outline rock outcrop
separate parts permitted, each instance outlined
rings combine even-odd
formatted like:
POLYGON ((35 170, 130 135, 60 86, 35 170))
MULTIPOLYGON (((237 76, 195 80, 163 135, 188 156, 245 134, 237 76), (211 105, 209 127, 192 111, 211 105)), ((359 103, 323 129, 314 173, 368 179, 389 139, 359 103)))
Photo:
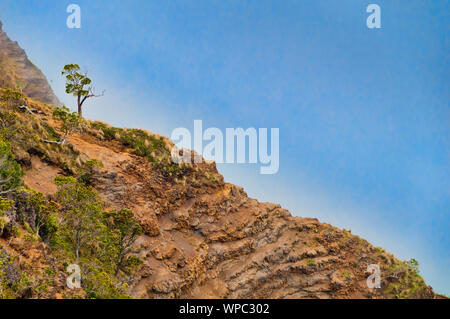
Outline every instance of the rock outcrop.
MULTIPOLYGON (((95 159, 102 161, 103 167, 95 170, 91 177, 91 183, 112 209, 131 208, 142 227, 143 233, 134 245, 134 254, 144 262, 130 282, 129 293, 133 298, 376 298, 397 297, 434 298, 433 290, 405 264, 392 255, 345 230, 320 222, 314 218, 293 217, 288 211, 275 204, 262 203, 248 197, 241 187, 225 183, 213 163, 204 162, 196 165, 193 173, 182 180, 168 178, 154 167, 146 158, 133 154, 132 150, 114 140, 104 140, 96 130, 70 136, 71 147, 80 155, 80 162, 95 159), (372 274, 366 269, 373 264, 379 266, 381 271, 381 289, 370 289, 367 284, 367 278, 372 274)), ((26 174, 33 176, 37 190, 51 196, 51 188, 38 186, 48 184, 49 174, 33 161, 26 174)))
MULTIPOLYGON (((168 181, 154 172, 147 161, 131 154, 127 160, 117 161, 111 156, 107 165, 94 176, 94 185, 101 195, 115 208, 131 208, 141 223, 145 232, 135 244, 135 252, 144 263, 129 292, 134 298, 382 298, 388 296, 382 292, 389 286, 389 274, 402 265, 395 257, 344 230, 322 223, 313 218, 294 217, 286 210, 275 204, 262 203, 248 197, 241 187, 224 183, 222 177, 214 183, 199 184, 188 181, 182 185, 168 181), (369 275, 366 268, 371 264, 379 265, 382 272, 382 289, 369 289, 366 282, 369 275)), ((86 137, 80 137, 73 146, 88 158, 96 153, 93 144, 86 145, 86 137)), ((423 298, 431 298, 435 295, 430 288, 425 288, 413 296, 423 298)), ((203 163, 199 170, 206 169, 215 170, 214 164, 203 163)))
POLYGON ((11 41, 7 35, 2 29, 2 24, 0 21, 0 87, 6 87, 23 92, 28 96, 43 102, 59 106, 61 103, 52 90, 46 78, 39 68, 36 67, 28 58, 24 50, 15 42, 11 41))

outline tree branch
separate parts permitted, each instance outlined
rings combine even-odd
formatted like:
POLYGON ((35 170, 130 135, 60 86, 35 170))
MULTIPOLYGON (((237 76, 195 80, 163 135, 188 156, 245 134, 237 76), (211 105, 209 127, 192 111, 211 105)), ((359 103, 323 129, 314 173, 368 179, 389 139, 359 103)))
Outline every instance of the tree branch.
POLYGON ((3 180, 0 180, 0 184, 3 184, 9 182, 11 180, 11 176, 3 180))
POLYGON ((59 141, 43 140, 43 142, 52 144, 61 145, 65 143, 65 140, 59 141))
POLYGON ((4 191, 0 191, 0 195, 4 195, 12 192, 18 189, 19 188, 14 188, 4 191))
POLYGON ((100 97, 104 96, 105 90, 103 90, 101 94, 98 94, 98 95, 94 93, 94 90, 91 86, 89 89, 89 94, 85 96, 84 96, 80 102, 80 106, 84 105, 83 104, 86 100, 86 99, 94 97, 100 97))

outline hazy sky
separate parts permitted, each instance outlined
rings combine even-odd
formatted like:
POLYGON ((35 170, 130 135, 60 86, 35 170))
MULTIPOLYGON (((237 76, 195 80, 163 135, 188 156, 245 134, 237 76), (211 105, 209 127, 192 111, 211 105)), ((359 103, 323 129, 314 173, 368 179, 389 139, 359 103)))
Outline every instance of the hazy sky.
POLYGON ((148 1, 49 1, 1 0, 0 17, 9 36, 24 48, 32 61, 45 72, 59 98, 69 106, 74 107, 74 99, 64 93, 64 82, 60 72, 64 64, 77 63, 86 68, 99 89, 106 89, 106 97, 86 102, 85 115, 92 119, 100 119, 123 127, 141 127, 169 136, 175 127, 192 128, 194 119, 202 119, 204 127, 280 128, 280 169, 277 175, 259 175, 259 165, 220 165, 219 169, 227 181, 243 186, 249 195, 261 200, 279 203, 294 215, 316 217, 321 221, 345 228, 404 259, 417 258, 423 275, 438 292, 450 294, 450 167, 449 46, 449 1, 382 0, 250 1, 148 1), (82 27, 78 30, 66 28, 66 7, 71 3, 79 4, 82 11, 82 27), (366 6, 375 2, 381 7, 382 29, 367 29, 366 6))

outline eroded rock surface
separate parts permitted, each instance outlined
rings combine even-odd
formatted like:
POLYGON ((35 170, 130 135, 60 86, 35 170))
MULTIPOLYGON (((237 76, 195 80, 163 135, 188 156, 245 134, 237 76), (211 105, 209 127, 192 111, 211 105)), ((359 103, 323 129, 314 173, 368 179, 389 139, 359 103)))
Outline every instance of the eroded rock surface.
MULTIPOLYGON (((241 187, 224 183, 222 179, 215 183, 200 185, 192 182, 174 183, 157 174, 146 159, 130 154, 123 156, 123 150, 113 149, 109 151, 117 152, 117 156, 103 157, 106 162, 104 168, 97 171, 93 179, 95 187, 106 201, 114 208, 131 208, 141 223, 144 233, 135 244, 135 253, 145 262, 131 285, 130 295, 137 298, 383 298, 382 289, 368 289, 366 282, 369 275, 366 271, 368 265, 377 263, 386 273, 398 262, 394 256, 378 250, 363 239, 312 218, 293 217, 288 211, 275 204, 262 203, 248 197, 241 187)), ((88 137, 77 136, 75 145, 82 154, 94 154, 106 146, 93 143, 88 137)), ((217 171, 214 164, 202 163, 199 168, 217 171)), ((419 297, 434 297, 431 289, 419 297)), ((387 279, 382 281, 384 288, 389 283, 387 279)))
POLYGON ((24 50, 20 47, 18 43, 10 40, 6 33, 2 30, 2 24, 0 21, 0 87, 8 87, 22 92, 31 97, 43 102, 59 106, 61 103, 53 92, 46 78, 39 68, 36 67, 28 58, 24 50))

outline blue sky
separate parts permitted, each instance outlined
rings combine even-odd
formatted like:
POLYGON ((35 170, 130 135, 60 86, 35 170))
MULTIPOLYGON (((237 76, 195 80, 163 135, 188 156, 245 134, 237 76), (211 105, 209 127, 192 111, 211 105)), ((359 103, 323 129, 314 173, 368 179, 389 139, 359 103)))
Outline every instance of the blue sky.
POLYGON ((295 215, 312 217, 348 229, 404 259, 415 258, 419 260, 423 276, 438 292, 450 294, 450 155, 449 58, 449 2, 408 0, 388 1, 325 1, 210 1, 23 1, 2 0, 0 4, 0 18, 8 35, 25 49, 32 61, 44 71, 60 99, 69 106, 74 107, 74 100, 64 94, 64 82, 59 73, 65 63, 77 63, 86 68, 100 90, 106 89, 106 97, 87 102, 84 116, 126 127, 141 127, 169 136, 175 127, 192 128, 194 119, 202 119, 204 127, 280 127, 280 169, 277 175, 260 175, 258 165, 220 165, 219 169, 227 181, 243 186, 249 195, 261 200, 279 203, 295 215), (82 11, 82 28, 77 30, 66 28, 66 7, 71 3, 79 4, 82 11), (375 2, 381 7, 382 28, 377 30, 366 28, 366 6, 375 2))

